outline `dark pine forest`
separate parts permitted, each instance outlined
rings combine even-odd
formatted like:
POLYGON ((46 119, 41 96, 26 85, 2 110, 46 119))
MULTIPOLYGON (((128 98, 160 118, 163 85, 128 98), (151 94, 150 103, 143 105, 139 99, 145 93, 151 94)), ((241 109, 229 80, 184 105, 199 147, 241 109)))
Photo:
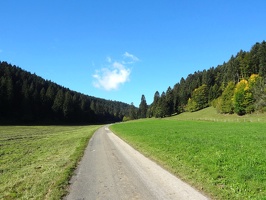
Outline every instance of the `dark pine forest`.
POLYGON ((105 123, 121 121, 125 115, 128 115, 130 105, 121 102, 106 100, 82 94, 69 89, 30 73, 16 66, 11 65, 6 62, 0 62, 0 123, 3 124, 86 124, 105 123))

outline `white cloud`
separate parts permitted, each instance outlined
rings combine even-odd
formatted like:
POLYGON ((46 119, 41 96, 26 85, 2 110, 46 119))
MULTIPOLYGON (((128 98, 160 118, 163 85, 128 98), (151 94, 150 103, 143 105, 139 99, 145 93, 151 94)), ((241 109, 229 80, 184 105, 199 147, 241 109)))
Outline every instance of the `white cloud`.
POLYGON ((136 62, 140 60, 135 56, 134 55, 127 52, 126 51, 123 55, 124 58, 128 58, 132 61, 130 62, 136 62))
POLYGON ((130 80, 129 79, 129 78, 131 71, 129 68, 127 68, 122 64, 118 62, 114 62, 112 65, 107 68, 102 68, 99 72, 99 70, 92 76, 97 80, 92 84, 97 88, 101 88, 108 91, 118 89, 120 85, 130 80))
POLYGON ((107 56, 105 62, 107 63, 107 67, 105 67, 99 70, 96 70, 94 76, 93 74, 94 81, 93 83, 94 87, 106 90, 108 91, 112 90, 116 90, 120 87, 119 86, 129 81, 129 79, 131 72, 130 68, 127 66, 140 60, 135 56, 126 52, 123 55, 123 57, 122 61, 113 61, 113 59, 109 56, 107 56))

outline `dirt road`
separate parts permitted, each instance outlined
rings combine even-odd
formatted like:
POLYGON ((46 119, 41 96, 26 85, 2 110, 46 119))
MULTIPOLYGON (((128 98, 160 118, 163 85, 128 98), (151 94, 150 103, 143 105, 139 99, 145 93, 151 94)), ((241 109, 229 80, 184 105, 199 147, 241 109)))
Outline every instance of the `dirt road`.
POLYGON ((191 187, 157 165, 132 148, 127 144, 115 135, 106 126, 96 131, 89 144, 85 152, 85 154, 74 176, 72 177, 70 189, 70 194, 64 199, 73 200, 92 200, 96 199, 113 200, 126 200, 141 199, 146 200, 165 199, 163 200, 169 199, 190 200, 188 199, 202 200, 207 198, 191 187))

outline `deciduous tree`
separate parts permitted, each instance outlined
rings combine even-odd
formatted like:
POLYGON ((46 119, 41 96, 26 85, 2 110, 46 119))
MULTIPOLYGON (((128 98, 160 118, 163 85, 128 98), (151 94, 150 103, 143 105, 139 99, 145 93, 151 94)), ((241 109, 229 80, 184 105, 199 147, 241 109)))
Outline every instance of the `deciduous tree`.
POLYGON ((233 99, 235 86, 234 82, 230 81, 219 99, 217 107, 218 112, 225 113, 227 113, 232 114, 234 111, 233 99))

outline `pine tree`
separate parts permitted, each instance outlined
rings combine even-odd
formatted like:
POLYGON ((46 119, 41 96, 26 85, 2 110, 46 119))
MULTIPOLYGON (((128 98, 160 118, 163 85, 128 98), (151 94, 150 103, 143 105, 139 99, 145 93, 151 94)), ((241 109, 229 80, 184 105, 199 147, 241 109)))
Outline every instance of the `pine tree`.
POLYGON ((53 105, 56 94, 56 91, 52 84, 50 84, 46 91, 46 95, 44 96, 46 96, 46 100, 47 106, 51 109, 53 105))
POLYGON ((135 107, 133 103, 134 102, 132 102, 129 109, 129 119, 132 120, 137 119, 137 112, 135 107))
POLYGON ((155 117, 156 109, 157 105, 158 107, 159 98, 160 100, 160 95, 158 91, 156 91, 154 95, 153 102, 151 104, 149 108, 149 117, 155 117))
POLYGON ((146 100, 145 96, 143 95, 142 94, 141 101, 139 107, 139 118, 146 118, 148 106, 146 100))
POLYGON ((259 68, 259 75, 265 79, 266 79, 266 42, 264 41, 263 41, 260 46, 258 54, 259 54, 259 63, 260 61, 259 68))
POLYGON ((168 87, 166 94, 166 115, 169 116, 172 114, 173 114, 174 110, 174 100, 173 89, 172 91, 171 87, 168 87))
POLYGON ((162 118, 166 116, 167 108, 166 100, 166 96, 165 92, 162 92, 161 96, 159 100, 158 105, 156 109, 156 117, 158 117, 162 118))
POLYGON ((173 112, 178 113, 184 112, 183 111, 181 108, 180 101, 179 92, 180 84, 176 84, 174 87, 173 92, 173 110, 174 108, 173 112))
POLYGON ((59 90, 58 90, 57 94, 56 94, 52 108, 55 113, 56 113, 58 117, 61 117, 63 109, 64 100, 65 96, 64 98, 64 93, 62 89, 61 89, 59 90))
POLYGON ((266 87, 265 80, 260 76, 256 74, 253 74, 249 79, 249 81, 250 89, 253 95, 253 98, 254 104, 252 104, 253 108, 258 111, 262 112, 265 111, 266 105, 266 87))
POLYGON ((72 96, 68 90, 65 94, 65 96, 63 106, 62 108, 64 116, 65 117, 68 119, 72 114, 74 110, 73 107, 73 100, 72 96))

